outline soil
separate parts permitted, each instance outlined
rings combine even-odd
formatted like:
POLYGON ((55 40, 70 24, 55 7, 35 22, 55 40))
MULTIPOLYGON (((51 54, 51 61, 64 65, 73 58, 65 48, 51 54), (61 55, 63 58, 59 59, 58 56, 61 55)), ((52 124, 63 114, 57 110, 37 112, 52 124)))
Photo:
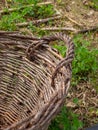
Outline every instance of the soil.
MULTIPOLYGON (((67 16, 77 23, 77 25, 80 25, 78 26, 85 28, 83 27, 87 27, 98 26, 98 10, 95 10, 89 6, 89 4, 90 0, 81 0, 83 1, 79 0, 62 0, 62 2, 60 6, 59 7, 60 11, 61 9, 62 14, 67 16)), ((73 26, 75 26, 74 23, 73 26)), ((71 22, 72 24, 72 21, 71 22)))
MULTIPOLYGON (((91 82, 86 82, 81 83, 74 87, 71 87, 66 100, 66 106, 73 110, 76 113, 80 115, 80 120, 82 120, 84 124, 84 128, 91 126, 98 123, 98 72, 96 72, 96 75, 92 75, 91 82), (77 105, 74 103, 73 104, 73 99, 76 99, 74 98, 78 98, 78 102, 79 101, 77 105)), ((73 27, 77 29, 81 29, 95 27, 95 26, 98 27, 98 10, 94 10, 96 9, 90 7, 89 4, 90 1, 88 0, 82 0, 84 1, 78 0, 62 0, 62 2, 57 7, 58 9, 64 17, 63 26, 73 27)), ((96 31, 91 33, 91 35, 88 34, 90 33, 83 34, 85 39, 91 42, 91 44, 90 48, 98 48, 98 29, 96 29, 96 31)))

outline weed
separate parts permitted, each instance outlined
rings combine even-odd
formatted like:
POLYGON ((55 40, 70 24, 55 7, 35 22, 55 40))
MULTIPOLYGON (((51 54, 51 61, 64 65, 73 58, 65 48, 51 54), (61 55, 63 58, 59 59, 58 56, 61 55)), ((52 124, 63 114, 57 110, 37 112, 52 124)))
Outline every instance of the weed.
POLYGON ((98 10, 98 0, 93 0, 93 4, 92 7, 96 9, 94 10, 98 10))
POLYGON ((17 12, 12 12, 12 13, 8 15, 4 15, 2 18, 0 22, 0 29, 3 30, 7 30, 11 31, 12 30, 16 30, 16 26, 15 23, 19 22, 23 22, 26 20, 21 16, 23 15, 21 15, 17 12))
MULTIPOLYGON (((89 74, 92 74, 90 73, 94 74, 98 68, 98 60, 97 62, 98 49, 91 49, 91 50, 88 48, 90 44, 90 42, 83 39, 82 35, 78 35, 76 36, 75 36, 73 40, 75 44, 75 56, 74 60, 72 64, 72 70, 73 74, 72 81, 72 85, 77 85, 77 83, 83 80, 84 81, 89 80, 89 74)), ((64 57, 66 48, 65 47, 64 45, 54 45, 55 48, 60 52, 63 57, 64 57)))
POLYGON ((87 6, 90 8, 92 8, 97 11, 98 9, 98 0, 90 0, 89 2, 88 0, 87 6))
POLYGON ((72 112, 72 110, 70 110, 64 106, 62 109, 61 113, 55 118, 55 121, 54 119, 49 127, 49 130, 61 130, 59 129, 66 130, 77 130, 83 127, 83 123, 78 119, 78 115, 72 112))
POLYGON ((64 45, 59 45, 55 44, 53 47, 58 50, 60 54, 64 57, 65 56, 66 48, 64 45))
POLYGON ((75 49, 75 57, 73 63, 73 70, 72 68, 73 72, 73 79, 75 79, 77 81, 84 80, 88 80, 89 78, 89 74, 93 73, 94 74, 98 68, 97 64, 98 65, 97 57, 98 53, 98 49, 88 49, 88 47, 90 44, 90 42, 83 39, 82 35, 76 35, 78 36, 74 37, 75 49))
POLYGON ((53 5, 49 4, 50 5, 43 5, 39 6, 36 4, 40 1, 34 0, 27 0, 29 1, 22 0, 20 3, 20 0, 15 0, 13 4, 13 6, 17 7, 17 10, 12 12, 9 12, 7 8, 6 10, 5 8, 6 14, 1 17, 0 24, 0 29, 3 30, 7 30, 11 31, 12 30, 16 30, 17 28, 16 23, 22 22, 20 23, 28 21, 29 22, 35 19, 44 18, 50 17, 53 16, 53 15, 55 12, 54 8, 53 10, 53 5), (20 7, 23 7, 24 4, 34 4, 34 6, 26 7, 22 8, 20 7))

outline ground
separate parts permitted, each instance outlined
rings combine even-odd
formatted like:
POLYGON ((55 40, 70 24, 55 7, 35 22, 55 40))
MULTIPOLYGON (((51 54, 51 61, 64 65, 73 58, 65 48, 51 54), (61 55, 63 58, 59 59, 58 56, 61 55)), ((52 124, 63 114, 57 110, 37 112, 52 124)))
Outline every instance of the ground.
MULTIPOLYGON (((92 80, 89 82, 81 83, 74 87, 70 88, 70 90, 67 97, 66 102, 67 107, 71 108, 74 112, 79 114, 80 119, 85 123, 85 126, 83 127, 87 127, 92 125, 98 123, 98 86, 98 74, 97 72, 95 73, 97 74, 92 76, 92 80), (73 103, 73 99, 75 98, 78 98, 79 100, 78 104, 73 103)), ((62 0, 62 2, 57 7, 58 9, 64 17, 62 22, 61 20, 61 22, 63 26, 66 25, 64 26, 80 29, 87 28, 91 28, 95 26, 98 27, 98 10, 96 10, 93 8, 89 6, 90 2, 89 0, 82 0, 84 1, 78 0, 62 0)), ((84 34, 83 35, 83 36, 86 40, 91 41, 91 45, 90 48, 98 48, 98 31, 96 31, 91 34, 92 35, 84 34)))

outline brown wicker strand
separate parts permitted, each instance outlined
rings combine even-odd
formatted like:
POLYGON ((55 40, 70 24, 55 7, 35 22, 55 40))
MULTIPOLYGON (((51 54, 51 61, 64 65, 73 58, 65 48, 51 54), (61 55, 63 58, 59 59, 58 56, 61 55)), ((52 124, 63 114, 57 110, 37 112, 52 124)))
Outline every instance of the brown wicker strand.
POLYGON ((57 115, 61 108, 64 102, 70 86, 71 77, 72 73, 71 67, 72 61, 74 57, 74 45, 71 39, 66 35, 61 33, 57 33, 50 35, 52 36, 47 36, 40 38, 24 35, 22 33, 15 31, 17 32, 12 32, 0 31, 0 130, 47 130, 50 123, 53 118, 57 115), (52 48, 49 43, 56 40, 64 42, 67 48, 66 54, 65 58, 62 58, 62 57, 56 49, 52 48))

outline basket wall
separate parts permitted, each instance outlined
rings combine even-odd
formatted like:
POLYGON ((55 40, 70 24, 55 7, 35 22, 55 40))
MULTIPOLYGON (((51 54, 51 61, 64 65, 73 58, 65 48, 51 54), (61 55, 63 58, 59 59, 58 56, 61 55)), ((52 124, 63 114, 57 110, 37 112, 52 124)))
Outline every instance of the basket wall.
POLYGON ((68 37, 60 34, 55 34, 54 36, 50 37, 37 38, 33 37, 25 36, 16 32, 0 32, 0 130, 26 130, 46 130, 52 118, 57 114, 61 107, 64 101, 65 96, 68 90, 70 84, 71 72, 71 64, 73 57, 73 44, 68 37), (50 41, 53 41, 58 39, 63 40, 67 40, 68 46, 66 57, 66 59, 64 59, 60 56, 58 52, 48 45, 50 41))

